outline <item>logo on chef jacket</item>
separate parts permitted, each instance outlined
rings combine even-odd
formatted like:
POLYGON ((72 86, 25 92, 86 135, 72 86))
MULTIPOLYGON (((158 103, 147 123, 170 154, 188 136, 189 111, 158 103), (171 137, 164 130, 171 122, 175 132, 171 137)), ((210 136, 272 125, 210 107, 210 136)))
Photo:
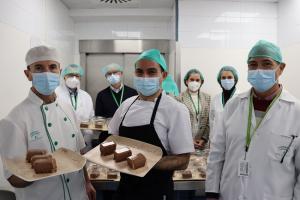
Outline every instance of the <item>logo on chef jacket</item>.
POLYGON ((42 136, 40 132, 38 131, 33 131, 30 133, 30 137, 31 141, 39 140, 42 139, 42 136))

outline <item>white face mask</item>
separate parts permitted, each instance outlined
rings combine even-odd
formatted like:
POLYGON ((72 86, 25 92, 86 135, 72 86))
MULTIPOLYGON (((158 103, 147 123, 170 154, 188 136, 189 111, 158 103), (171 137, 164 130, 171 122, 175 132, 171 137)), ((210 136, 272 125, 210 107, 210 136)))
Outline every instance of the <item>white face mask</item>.
POLYGON ((74 77, 70 77, 66 79, 66 83, 67 87, 71 88, 72 89, 79 88, 80 82, 80 81, 77 77, 73 76, 74 77))
POLYGON ((120 75, 116 74, 112 74, 112 75, 107 76, 107 81, 111 84, 109 85, 113 85, 118 83, 122 80, 121 79, 120 75))
POLYGON ((188 89, 193 92, 194 92, 198 91, 201 85, 201 83, 196 81, 192 81, 188 83, 188 89))

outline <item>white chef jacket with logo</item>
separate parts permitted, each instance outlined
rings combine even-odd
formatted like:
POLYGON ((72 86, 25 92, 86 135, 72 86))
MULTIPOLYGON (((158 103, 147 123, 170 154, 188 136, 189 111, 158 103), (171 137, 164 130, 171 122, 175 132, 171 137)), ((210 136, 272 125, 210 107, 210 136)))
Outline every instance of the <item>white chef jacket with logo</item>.
MULTIPOLYGON (((70 106, 57 100, 50 104, 43 105, 43 101, 30 90, 28 97, 11 111, 8 116, 0 121, 0 151, 2 159, 7 158, 25 158, 26 154, 29 149, 46 149, 50 154, 51 150, 50 139, 55 149, 62 147, 78 152, 85 146, 83 138, 78 128, 75 115, 70 106)), ((88 199, 86 193, 83 169, 77 172, 66 174, 63 176, 57 176, 37 181, 30 185, 24 188, 15 188, 16 198, 22 200, 62 200, 66 199, 79 200, 84 200, 88 199)), ((5 175, 7 179, 12 175, 5 169, 5 175)))

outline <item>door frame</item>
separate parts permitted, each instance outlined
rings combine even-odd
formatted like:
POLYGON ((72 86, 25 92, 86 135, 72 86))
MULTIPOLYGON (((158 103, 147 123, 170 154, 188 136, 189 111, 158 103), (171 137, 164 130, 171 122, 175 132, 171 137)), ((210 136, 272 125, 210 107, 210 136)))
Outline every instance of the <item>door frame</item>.
MULTIPOLYGON (((179 52, 177 53, 178 48, 176 48, 177 44, 175 40, 154 40, 147 39, 143 40, 79 40, 80 65, 87 71, 87 55, 91 53, 104 54, 115 54, 113 53, 120 54, 128 54, 132 53, 137 54, 141 53, 146 50, 154 48, 158 49, 165 54, 166 58, 167 65, 169 66, 168 73, 172 75, 177 83, 179 89, 180 87, 180 83, 181 77, 180 72, 180 62, 178 62, 179 52)), ((81 84, 82 89, 86 90, 87 81, 85 80, 87 79, 86 75, 82 77, 81 84)))

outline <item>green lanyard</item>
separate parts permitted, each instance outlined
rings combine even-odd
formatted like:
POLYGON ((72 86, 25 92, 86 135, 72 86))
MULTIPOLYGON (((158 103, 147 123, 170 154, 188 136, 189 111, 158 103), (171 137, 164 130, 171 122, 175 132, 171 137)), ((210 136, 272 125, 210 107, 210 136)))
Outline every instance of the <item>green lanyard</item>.
POLYGON ((199 103, 199 99, 200 99, 199 95, 199 91, 197 97, 198 97, 197 100, 198 98, 197 107, 196 106, 190 94, 189 92, 188 94, 190 99, 196 112, 197 117, 198 116, 200 108, 199 103), (198 110, 197 108, 198 106, 198 110))
MULTIPOLYGON (((222 102, 223 108, 225 106, 224 95, 222 91, 222 102)), ((229 99, 233 96, 236 90, 236 87, 231 94, 231 95, 229 99)))
POLYGON ((249 148, 251 141, 251 140, 255 133, 257 129, 258 129, 266 115, 271 108, 275 102, 279 97, 281 94, 281 92, 279 92, 268 107, 263 117, 256 126, 253 131, 253 133, 251 136, 251 123, 252 119, 253 101, 253 94, 250 94, 249 108, 248 115, 248 121, 247 130, 246 139, 245 152, 247 152, 249 148))
POLYGON ((121 105, 123 99, 124 87, 124 85, 121 91, 121 95, 120 102, 118 102, 113 92, 112 93, 112 89, 110 90, 113 98, 118 107, 121 105))

